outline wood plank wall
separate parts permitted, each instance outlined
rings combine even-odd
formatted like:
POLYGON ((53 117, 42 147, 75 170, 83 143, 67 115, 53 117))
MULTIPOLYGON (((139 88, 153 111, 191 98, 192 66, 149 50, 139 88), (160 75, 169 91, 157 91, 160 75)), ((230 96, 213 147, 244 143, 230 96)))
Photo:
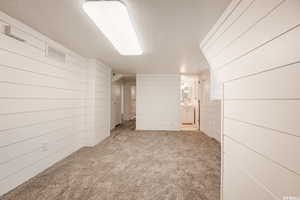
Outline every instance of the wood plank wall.
POLYGON ((233 0, 217 23, 208 34, 200 46, 220 83, 215 89, 223 100, 223 135, 222 139, 223 151, 223 200, 269 200, 274 199, 278 200, 288 196, 300 197, 300 108, 300 0, 233 0))
POLYGON ((215 139, 220 142, 221 140, 221 113, 222 107, 221 100, 219 99, 212 99, 211 96, 211 87, 210 72, 206 71, 201 73, 199 77, 200 83, 199 87, 200 105, 200 131, 215 139))
POLYGON ((109 112, 110 69, 102 64, 96 63, 92 67, 89 61, 46 37, 27 26, 1 12, 0 13, 0 137, 0 195, 7 192, 85 145, 94 145, 109 134, 108 122, 109 112), (66 59, 64 63, 58 62, 46 56, 46 50, 48 45, 66 54, 66 59), (4 25, 10 25, 15 35, 25 39, 25 43, 4 35, 4 25), (98 73, 87 74, 92 69, 98 73), (89 124, 93 124, 97 127, 90 128, 89 124), (89 118, 92 114, 95 118, 89 118))

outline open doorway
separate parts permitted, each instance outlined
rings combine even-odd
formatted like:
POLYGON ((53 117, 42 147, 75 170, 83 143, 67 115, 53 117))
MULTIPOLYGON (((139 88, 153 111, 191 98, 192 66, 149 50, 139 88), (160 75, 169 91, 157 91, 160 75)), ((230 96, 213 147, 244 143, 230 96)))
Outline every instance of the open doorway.
POLYGON ((130 75, 113 73, 112 79, 111 96, 111 130, 116 129, 114 128, 119 127, 127 123, 127 125, 129 121, 135 124, 136 110, 136 75, 134 74, 130 75))
POLYGON ((136 116, 136 82, 135 77, 131 77, 130 79, 124 79, 124 120, 126 121, 131 120, 135 120, 136 116))
POLYGON ((181 78, 181 89, 180 87, 181 93, 180 101, 181 123, 181 130, 199 130, 199 101, 198 87, 199 79, 197 76, 187 75, 182 75, 181 78))

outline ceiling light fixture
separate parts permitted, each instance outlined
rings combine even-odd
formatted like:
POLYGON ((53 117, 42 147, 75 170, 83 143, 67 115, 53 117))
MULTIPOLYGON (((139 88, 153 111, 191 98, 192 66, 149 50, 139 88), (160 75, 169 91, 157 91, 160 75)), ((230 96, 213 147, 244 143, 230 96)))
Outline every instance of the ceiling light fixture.
POLYGON ((87 14, 104 34, 107 38, 113 45, 121 55, 141 55, 143 52, 141 48, 135 31, 132 24, 125 4, 120 1, 114 0, 102 0, 98 1, 92 0, 87 0, 83 5, 83 9, 87 14))
POLYGON ((184 65, 180 67, 180 73, 183 73, 181 74, 186 73, 186 67, 184 65))

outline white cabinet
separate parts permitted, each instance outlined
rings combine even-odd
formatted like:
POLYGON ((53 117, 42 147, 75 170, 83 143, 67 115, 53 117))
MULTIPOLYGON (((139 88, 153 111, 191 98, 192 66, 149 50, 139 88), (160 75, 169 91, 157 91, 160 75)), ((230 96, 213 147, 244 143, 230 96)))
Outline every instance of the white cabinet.
POLYGON ((181 120, 182 124, 194 124, 195 122, 195 107, 191 105, 181 105, 181 120))

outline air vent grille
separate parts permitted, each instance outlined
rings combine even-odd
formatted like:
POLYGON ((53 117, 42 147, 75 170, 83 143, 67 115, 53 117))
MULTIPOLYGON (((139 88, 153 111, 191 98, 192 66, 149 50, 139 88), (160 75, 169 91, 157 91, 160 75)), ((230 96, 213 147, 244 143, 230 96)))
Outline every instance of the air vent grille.
POLYGON ((66 54, 52 47, 49 46, 48 45, 47 50, 46 56, 50 58, 59 62, 64 63, 66 62, 66 54))

